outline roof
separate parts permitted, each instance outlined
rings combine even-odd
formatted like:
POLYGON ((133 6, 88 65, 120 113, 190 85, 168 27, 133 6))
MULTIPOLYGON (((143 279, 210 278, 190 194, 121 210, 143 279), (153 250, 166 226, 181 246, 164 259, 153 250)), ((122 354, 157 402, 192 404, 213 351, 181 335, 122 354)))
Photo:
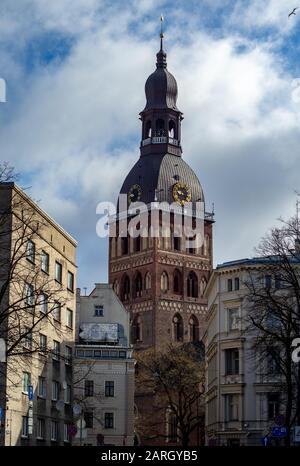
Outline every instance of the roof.
MULTIPOLYGON (((280 263, 282 257, 273 255, 274 256, 257 257, 251 258, 247 258, 231 261, 226 262, 217 265, 216 270, 217 270, 230 267, 253 266, 258 265, 275 265, 280 263)), ((294 257, 296 256, 291 255, 290 258, 291 263, 295 263, 296 264, 300 262, 300 258, 294 257)))

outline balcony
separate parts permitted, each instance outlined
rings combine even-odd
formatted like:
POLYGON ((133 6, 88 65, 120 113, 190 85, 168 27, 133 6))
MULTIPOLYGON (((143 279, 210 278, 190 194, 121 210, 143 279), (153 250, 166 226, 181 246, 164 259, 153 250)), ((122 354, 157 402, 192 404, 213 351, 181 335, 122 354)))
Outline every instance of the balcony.
POLYGON ((174 145, 178 147, 180 144, 178 140, 171 137, 165 136, 153 136, 155 137, 150 137, 146 139, 142 140, 142 146, 146 146, 150 144, 169 144, 174 145))

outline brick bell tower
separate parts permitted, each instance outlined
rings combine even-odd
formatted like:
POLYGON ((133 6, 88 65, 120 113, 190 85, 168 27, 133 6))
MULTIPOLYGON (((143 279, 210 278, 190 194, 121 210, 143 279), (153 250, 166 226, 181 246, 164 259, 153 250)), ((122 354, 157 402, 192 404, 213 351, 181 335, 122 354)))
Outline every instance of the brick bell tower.
MULTIPOLYGON (((162 227, 162 213, 160 213, 159 237, 143 236, 132 237, 126 233, 120 222, 124 213, 119 207, 115 222, 117 237, 110 237, 109 250, 109 281, 131 315, 132 342, 136 350, 142 350, 151 346, 159 347, 171 341, 184 342, 201 340, 205 329, 205 317, 207 306, 203 293, 212 269, 212 236, 213 214, 204 212, 203 241, 194 247, 187 247, 186 238, 175 231, 174 213, 170 214, 171 224, 169 230, 162 227)), ((161 32, 160 49, 157 55, 156 69, 148 78, 145 85, 146 105, 140 116, 142 123, 142 135, 139 158, 126 177, 119 194, 126 195, 127 208, 137 202, 144 202, 147 206, 150 224, 151 211, 158 202, 175 203, 179 211, 184 212, 185 204, 202 201, 204 206, 204 195, 199 179, 182 157, 181 136, 181 123, 184 116, 177 107, 177 84, 175 78, 167 69, 166 53, 163 48, 163 35, 161 32)), ((192 220, 195 224, 197 214, 196 210, 192 209, 192 220)))

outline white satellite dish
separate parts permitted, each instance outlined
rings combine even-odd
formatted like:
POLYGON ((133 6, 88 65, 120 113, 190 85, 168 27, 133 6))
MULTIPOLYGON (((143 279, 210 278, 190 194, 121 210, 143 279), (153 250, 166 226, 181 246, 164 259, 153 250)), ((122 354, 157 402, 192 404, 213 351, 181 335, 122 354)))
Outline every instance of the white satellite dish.
POLYGON ((67 388, 67 382, 64 380, 62 383, 63 390, 66 390, 67 388))
POLYGON ((64 401, 62 400, 58 400, 56 404, 56 409, 59 411, 63 411, 64 409, 64 401))
POLYGON ((77 416, 81 414, 82 409, 80 405, 76 403, 73 406, 73 411, 74 415, 78 415, 77 416))

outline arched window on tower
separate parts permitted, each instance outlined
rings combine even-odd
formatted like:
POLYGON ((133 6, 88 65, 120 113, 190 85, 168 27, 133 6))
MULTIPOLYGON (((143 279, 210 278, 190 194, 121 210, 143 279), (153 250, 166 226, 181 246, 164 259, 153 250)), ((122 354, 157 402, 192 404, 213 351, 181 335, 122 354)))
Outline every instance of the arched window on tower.
POLYGON ((135 277, 134 284, 134 297, 141 297, 142 295, 142 276, 140 272, 138 272, 135 277))
POLYGON ((174 340, 179 342, 183 341, 183 320, 180 314, 179 315, 178 313, 174 315, 173 320, 173 332, 174 340))
POLYGON ((142 341, 142 327, 140 314, 139 316, 138 314, 134 316, 132 323, 131 329, 132 343, 136 343, 140 341, 142 341))
POLYGON ((173 120, 169 120, 169 123, 168 134, 170 138, 176 138, 176 136, 175 132, 176 128, 175 121, 173 120))
POLYGON ((181 272, 177 269, 174 270, 173 279, 173 292, 177 294, 181 294, 182 292, 182 276, 181 272))
POLYGON ((145 125, 145 139, 151 137, 152 129, 151 121, 149 120, 148 120, 145 125))
POLYGON ((188 274, 187 283, 187 296, 190 297, 197 298, 198 296, 198 279, 196 274, 194 274, 196 273, 192 271, 188 274))
POLYGON ((121 237, 121 254, 123 255, 127 255, 129 251, 129 244, 128 237, 121 237))
POLYGON ((150 290, 151 288, 151 273, 149 272, 147 272, 145 276, 145 288, 146 290, 150 290))
POLYGON ((200 283, 200 292, 201 298, 204 294, 207 283, 206 279, 203 276, 200 283))
POLYGON ((130 297, 130 280, 128 275, 126 273, 123 277, 122 281, 122 285, 121 300, 123 301, 127 301, 130 297))
POLYGON ((165 123, 163 119, 157 119, 156 122, 156 136, 161 137, 161 136, 165 136, 165 123))
POLYGON ((190 337, 190 341, 198 341, 199 339, 199 325, 198 320, 193 314, 190 318, 189 323, 189 329, 190 337))
POLYGON ((164 271, 161 275, 161 291, 166 292, 168 289, 169 288, 168 277, 167 273, 164 271))
POLYGON ((174 250, 179 251, 181 250, 181 238, 177 236, 174 236, 174 242, 173 240, 174 250))
POLYGON ((134 238, 134 251, 136 252, 140 252, 141 250, 141 237, 140 235, 134 238))
POLYGON ((113 288, 116 294, 119 295, 119 284, 118 280, 115 280, 113 284, 113 288))

